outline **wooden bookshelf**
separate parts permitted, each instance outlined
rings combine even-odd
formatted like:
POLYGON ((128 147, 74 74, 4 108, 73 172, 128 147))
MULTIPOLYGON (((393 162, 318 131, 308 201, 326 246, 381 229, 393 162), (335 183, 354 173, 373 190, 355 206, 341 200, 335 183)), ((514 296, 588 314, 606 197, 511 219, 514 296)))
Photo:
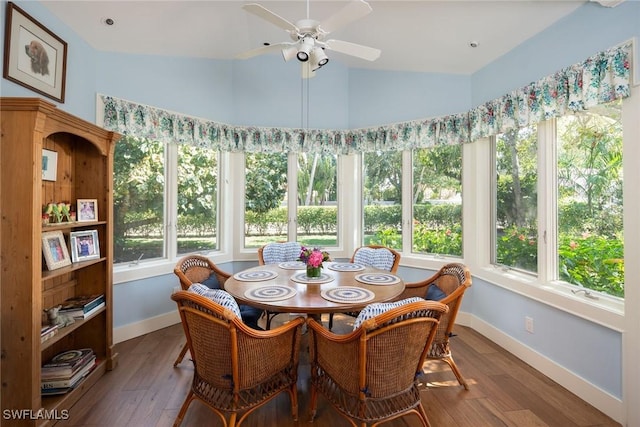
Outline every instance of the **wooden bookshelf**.
MULTIPOLYGON (((103 129, 58 109, 54 104, 37 98, 0 98, 1 126, 0 161, 0 192, 2 203, 0 238, 2 269, 0 277, 1 299, 2 390, 1 401, 3 410, 60 411, 67 409, 106 372, 117 365, 117 356, 113 350, 112 324, 113 196, 113 158, 115 143, 121 135, 103 129), (74 390, 59 396, 40 397, 41 364, 63 350, 91 347, 100 363, 74 390), (99 241, 100 257, 49 271, 43 258, 42 232, 61 231, 68 247, 70 232, 96 229, 99 241), (40 336, 41 325, 45 320, 43 310, 60 304, 68 297, 104 293, 106 305, 87 319, 75 319, 73 324, 59 329, 56 335, 41 343, 40 336), (49 203, 68 202, 75 204, 77 199, 97 199, 98 221, 42 224, 42 207, 49 203), (56 181, 42 180, 43 148, 57 153, 56 181)), ((54 421, 41 419, 2 419, 2 425, 49 425, 54 421)))

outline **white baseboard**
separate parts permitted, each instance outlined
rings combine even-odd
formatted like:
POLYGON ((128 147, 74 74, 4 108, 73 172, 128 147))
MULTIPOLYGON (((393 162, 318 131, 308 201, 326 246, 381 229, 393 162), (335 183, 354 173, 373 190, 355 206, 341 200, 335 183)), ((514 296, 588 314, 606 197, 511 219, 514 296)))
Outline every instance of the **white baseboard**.
POLYGON ((160 315, 137 322, 114 328, 113 333, 113 340, 115 344, 173 325, 181 322, 178 310, 160 315))
POLYGON ((618 398, 586 381, 574 373, 559 365, 552 360, 542 355, 487 323, 467 313, 459 312, 456 321, 459 325, 467 326, 489 339, 565 388, 624 426, 625 413, 623 402, 618 398))
MULTIPOLYGON (((568 390, 618 422, 624 425, 624 406, 621 400, 602 390, 528 347, 487 323, 467 313, 459 312, 456 319, 457 323, 471 328, 511 353, 540 372, 552 379, 568 390)), ((175 311, 114 329, 114 344, 176 324, 180 322, 179 314, 175 311)))

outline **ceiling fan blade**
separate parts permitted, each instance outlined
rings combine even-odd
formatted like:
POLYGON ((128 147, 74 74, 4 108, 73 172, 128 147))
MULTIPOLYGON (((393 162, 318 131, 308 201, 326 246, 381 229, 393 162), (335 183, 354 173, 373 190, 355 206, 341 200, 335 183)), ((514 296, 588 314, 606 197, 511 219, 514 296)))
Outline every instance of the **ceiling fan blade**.
POLYGON ((298 28, 292 23, 269 10, 260 5, 255 3, 247 4, 241 6, 244 10, 257 16, 285 30, 289 31, 298 32, 298 28))
POLYGON ((276 44, 264 46, 237 54, 235 57, 237 59, 246 59, 254 57, 260 55, 275 52, 281 51, 285 48, 290 47, 296 43, 279 43, 276 44))
POLYGON ((328 49, 345 54, 367 60, 373 61, 379 58, 381 51, 378 49, 357 44, 339 40, 328 40, 324 43, 328 49))
POLYGON ((321 22, 318 26, 323 33, 327 34, 335 30, 343 27, 352 22, 369 14, 372 10, 371 6, 365 0, 353 0, 335 14, 321 22))

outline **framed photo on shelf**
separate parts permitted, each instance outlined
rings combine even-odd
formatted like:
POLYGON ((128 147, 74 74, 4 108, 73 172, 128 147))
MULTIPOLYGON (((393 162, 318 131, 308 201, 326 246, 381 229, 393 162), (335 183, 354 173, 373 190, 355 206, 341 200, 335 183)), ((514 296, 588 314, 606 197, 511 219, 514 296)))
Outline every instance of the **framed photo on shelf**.
POLYGON ((78 199, 76 207, 77 211, 77 222, 83 222, 98 221, 98 208, 96 199, 78 199))
POLYGON ((56 181, 57 173, 57 152, 45 149, 42 149, 42 180, 47 181, 56 181))
POLYGON ((97 230, 88 230, 84 231, 70 232, 70 241, 72 262, 76 262, 99 258, 100 256, 99 239, 97 230))
POLYGON ((60 38, 13 3, 8 1, 6 10, 4 64, 3 77, 11 81, 64 104, 65 92, 67 48, 67 43, 60 38))
POLYGON ((71 264, 71 262, 65 241, 62 231, 58 230, 59 231, 46 232, 42 234, 42 247, 43 253, 47 266, 48 270, 54 270, 71 264))

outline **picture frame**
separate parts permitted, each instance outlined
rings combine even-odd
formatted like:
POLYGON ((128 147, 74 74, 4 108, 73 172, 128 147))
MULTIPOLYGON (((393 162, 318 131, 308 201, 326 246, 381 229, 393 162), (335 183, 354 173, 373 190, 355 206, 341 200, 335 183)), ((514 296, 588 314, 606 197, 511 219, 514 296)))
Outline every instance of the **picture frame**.
POLYGON ((56 231, 46 232, 42 234, 42 249, 48 270, 54 270, 71 264, 67 247, 62 231, 56 231))
POLYGON ((100 252, 98 232, 97 230, 85 230, 81 231, 70 232, 70 237, 71 257, 73 263, 77 262, 100 258, 100 252))
POLYGON ((76 211, 77 217, 77 222, 87 222, 98 221, 98 207, 96 199, 77 199, 76 211))
POLYGON ((57 175, 57 152, 52 150, 42 149, 42 181, 56 181, 57 175))
POLYGON ((68 44, 12 2, 8 2, 6 13, 3 76, 4 78, 61 103, 65 101, 67 48, 68 44))

